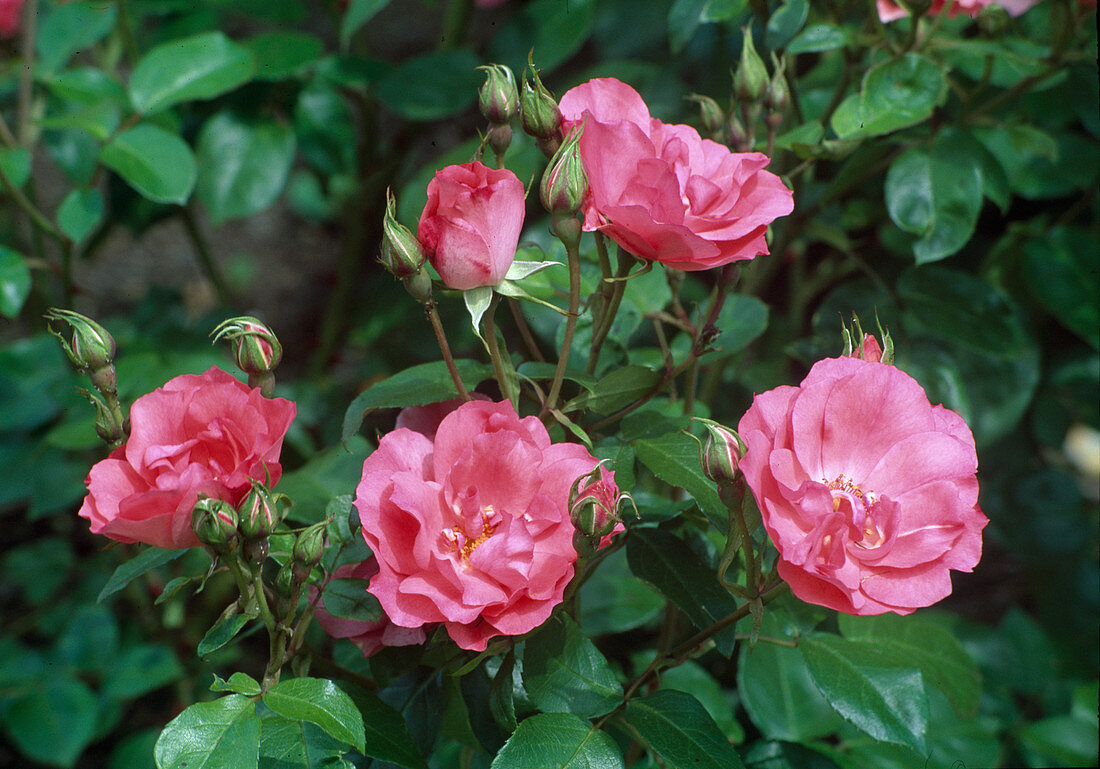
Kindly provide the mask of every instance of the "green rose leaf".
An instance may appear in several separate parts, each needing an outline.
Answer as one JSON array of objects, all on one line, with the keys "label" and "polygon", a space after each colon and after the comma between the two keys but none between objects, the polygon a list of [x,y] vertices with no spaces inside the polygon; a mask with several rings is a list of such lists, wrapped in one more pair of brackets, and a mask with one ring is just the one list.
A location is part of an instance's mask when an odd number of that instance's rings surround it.
[{"label": "green rose leaf", "polygon": [[255,78],[259,80],[276,81],[288,79],[316,60],[322,55],[324,48],[322,41],[314,35],[297,31],[274,31],[257,35],[241,43],[252,53],[256,65]]},{"label": "green rose leaf", "polygon": [[334,616],[366,622],[378,621],[382,616],[382,609],[375,596],[366,591],[370,580],[349,578],[331,580],[325,587],[323,593],[324,609]]},{"label": "green rose leaf", "polygon": [[389,0],[350,0],[341,22],[339,34],[341,47],[346,48],[352,36],[380,11],[388,5]]},{"label": "green rose leaf", "polygon": [[[687,615],[698,628],[704,629],[735,611],[738,607],[730,593],[718,583],[713,567],[703,562],[687,543],[667,532],[658,529],[634,528],[626,545],[629,566],[635,575],[655,587]],[[724,629],[713,637],[719,652],[726,656],[732,654],[735,644],[735,632],[732,626]]]},{"label": "green rose leaf", "polygon": [[24,257],[20,254],[0,244],[0,314],[13,319],[19,314],[30,291],[32,282],[30,270]]},{"label": "green rose leaf", "polygon": [[[424,405],[456,397],[458,393],[443,360],[411,367],[369,387],[358,395],[349,406],[344,417],[342,438],[345,442],[357,432],[366,414],[373,409]],[[460,359],[454,362],[459,374],[467,388],[471,389],[492,373],[491,367],[473,360]]]},{"label": "green rose leaf", "polygon": [[427,54],[406,60],[379,80],[374,93],[384,105],[406,119],[417,121],[434,121],[463,112],[474,100],[484,77],[475,68],[482,63],[472,52],[464,50],[453,50]]},{"label": "green rose leaf", "polygon": [[255,72],[255,61],[247,48],[234,42],[220,32],[209,32],[162,44],[152,49],[138,62],[131,76],[128,88],[131,102],[140,114],[151,114],[185,101],[211,98],[236,88],[249,80]]},{"label": "green rose leaf", "polygon": [[255,704],[248,698],[236,693],[211,702],[197,703],[189,707],[167,725],[156,742],[154,754],[158,769],[247,769],[258,766],[261,722],[255,711]]},{"label": "green rose leaf", "polygon": [[891,218],[902,230],[921,236],[913,245],[916,262],[923,263],[939,260],[956,252],[964,246],[973,234],[982,205],[982,175],[976,159],[972,154],[956,151],[944,143],[937,141],[930,150],[914,149],[906,152],[893,163],[887,174],[885,186],[886,203]]},{"label": "green rose leaf", "polygon": [[492,762],[491,769],[529,769],[536,766],[542,769],[623,769],[624,765],[620,750],[609,736],[577,716],[565,713],[548,713],[535,715],[522,721]]},{"label": "green rose leaf", "polygon": [[744,769],[742,761],[714,720],[699,701],[690,694],[672,689],[663,689],[643,697],[634,698],[628,701],[621,720],[635,737],[648,746],[673,767],[697,767],[701,769]]},{"label": "green rose leaf", "polygon": [[639,438],[635,443],[638,459],[650,469],[656,476],[670,485],[682,488],[692,495],[702,510],[723,531],[727,524],[727,510],[718,496],[715,484],[704,475],[699,460],[699,447],[695,440],[683,432],[675,431]]},{"label": "green rose leaf", "polygon": [[350,697],[329,680],[310,678],[297,678],[280,682],[264,694],[263,701],[270,709],[287,718],[315,723],[332,737],[354,747],[362,753],[365,748],[364,725],[362,716]]},{"label": "green rose leaf", "polygon": [[914,52],[902,57],[876,65],[867,72],[862,83],[860,93],[851,95],[840,104],[832,118],[832,127],[840,139],[877,136],[916,124],[930,117],[934,109],[943,99],[946,92],[946,83],[942,70],[934,63]]},{"label": "green rose leaf", "polygon": [[57,213],[58,226],[75,242],[80,242],[91,233],[103,218],[104,210],[104,203],[101,193],[96,189],[78,189],[71,190],[62,202]]},{"label": "green rose leaf", "polygon": [[531,700],[544,712],[572,713],[582,717],[591,718],[606,714],[622,702],[622,688],[603,656],[569,616],[559,615],[551,618],[532,636],[526,641],[523,659],[523,681]]},{"label": "green rose leaf", "polygon": [[929,712],[928,701],[921,672],[912,669],[866,665],[861,656],[862,646],[829,633],[815,633],[802,637],[799,646],[816,685],[835,710],[858,728],[878,740],[907,746],[924,754]]},{"label": "green rose leaf", "polygon": [[227,681],[222,679],[216,674],[214,674],[214,681],[210,686],[211,691],[223,692],[224,691],[232,692],[246,696],[255,697],[261,693],[261,686],[254,678],[242,672],[234,672]]},{"label": "green rose leaf", "polygon": [[114,29],[118,10],[114,4],[106,4],[92,0],[77,0],[54,6],[44,20],[35,37],[35,44],[38,54],[38,63],[47,71],[53,71],[64,65],[74,53],[90,48]]},{"label": "green rose leaf", "polygon": [[199,135],[197,148],[198,172],[196,193],[208,210],[215,225],[231,219],[246,217],[264,210],[276,200],[283,190],[295,155],[296,143],[293,129],[275,120],[252,120],[244,118],[230,110],[224,110],[211,117],[204,125]]},{"label": "green rose leaf", "polygon": [[44,682],[27,687],[24,694],[5,699],[3,722],[9,735],[24,754],[35,761],[61,767],[72,767],[85,747],[94,737],[100,704],[94,693],[84,683],[67,673],[48,677]]},{"label": "green rose leaf", "polygon": [[318,766],[327,769],[337,769],[342,766],[338,761],[346,751],[346,746],[330,737],[323,731],[312,723],[284,718],[276,714],[267,714],[261,720],[261,739],[259,749],[259,769],[313,769]]},{"label": "green rose leaf", "polygon": [[199,657],[204,657],[229,643],[247,624],[250,618],[246,615],[238,614],[222,620],[209,629],[198,645],[196,652]]},{"label": "green rose leaf", "polygon": [[120,134],[102,148],[99,158],[102,163],[116,172],[132,187],[144,197],[155,202],[183,204],[188,199],[194,186],[197,173],[195,159],[188,145],[178,136],[154,125],[142,123]]},{"label": "green rose leaf", "polygon": [[107,598],[123,589],[133,580],[158,567],[177,559],[186,553],[187,549],[165,549],[154,547],[149,547],[141,551],[138,555],[122,564],[117,568],[101,591],[96,602],[101,603]]}]

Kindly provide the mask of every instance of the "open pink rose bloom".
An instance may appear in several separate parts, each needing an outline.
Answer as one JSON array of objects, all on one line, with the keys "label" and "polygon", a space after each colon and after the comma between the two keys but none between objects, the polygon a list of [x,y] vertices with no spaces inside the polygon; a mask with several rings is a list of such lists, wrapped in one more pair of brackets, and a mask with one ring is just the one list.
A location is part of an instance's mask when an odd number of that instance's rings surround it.
[{"label": "open pink rose bloom", "polygon": [[[1019,16],[1040,1],[1038,0],[934,0],[927,13],[929,15],[936,15],[946,11],[951,18],[959,14],[976,16],[984,7],[994,5],[1002,7],[1010,16]],[[879,17],[882,22],[887,23],[903,18],[909,15],[905,9],[891,0],[876,0],[876,5]]]},{"label": "open pink rose bloom", "polygon": [[793,211],[792,193],[777,176],[764,170],[770,159],[762,153],[732,153],[726,146],[702,138],[691,126],[664,123],[651,117],[645,102],[632,87],[613,78],[593,79],[566,92],[559,103],[566,135],[575,125],[585,125],[579,146],[590,186],[584,209],[584,231],[600,230],[632,254],[682,270],[703,270],[768,253],[765,233],[770,222]]},{"label": "open pink rose bloom", "polygon": [[177,376],[160,388],[135,400],[130,412],[131,433],[126,443],[92,467],[85,481],[89,491],[78,514],[91,522],[91,531],[125,543],[142,542],[164,548],[185,548],[201,544],[191,529],[191,514],[199,494],[238,505],[251,488],[251,479],[276,483],[282,474],[279,459],[283,438],[296,413],[295,403],[279,398],[270,399],[214,366],[202,375]]},{"label": "open pink rose bloom", "polygon": [[739,464],[759,505],[767,532],[779,551],[778,572],[800,599],[852,614],[908,613],[943,599],[952,591],[949,570],[971,571],[981,557],[981,531],[988,521],[978,507],[977,460],[973,436],[961,416],[941,406],[932,406],[917,381],[893,366],[851,358],[818,361],[799,387],[784,386],[759,394],[737,428],[748,449]]},{"label": "open pink rose bloom", "polygon": [[419,221],[417,235],[428,258],[448,287],[462,290],[499,284],[513,263],[525,213],[524,186],[511,170],[492,169],[477,161],[467,164],[447,166],[436,173],[427,188],[428,199]]},{"label": "open pink rose bloom", "polygon": [[393,624],[410,629],[441,622],[459,647],[482,651],[493,636],[523,634],[545,621],[562,598],[577,556],[572,543],[574,529],[567,508],[572,482],[595,469],[596,461],[582,446],[566,443],[552,444],[545,428],[536,417],[519,418],[509,402],[470,401],[443,418],[433,439],[403,427],[384,436],[376,450],[365,461],[356,499],[365,540],[377,559],[379,571],[369,584]]}]

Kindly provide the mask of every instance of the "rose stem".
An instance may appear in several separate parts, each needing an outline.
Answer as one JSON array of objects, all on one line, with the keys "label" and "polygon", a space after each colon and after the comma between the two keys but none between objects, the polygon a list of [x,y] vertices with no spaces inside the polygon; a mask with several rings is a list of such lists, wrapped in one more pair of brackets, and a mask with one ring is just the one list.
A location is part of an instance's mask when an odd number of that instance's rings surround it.
[{"label": "rose stem", "polygon": [[579,246],[581,226],[575,215],[554,213],[552,217],[552,230],[566,248],[570,283],[569,305],[562,345],[554,375],[546,400],[539,416],[543,418],[556,406],[569,358],[579,312],[580,284],[580,267]]},{"label": "rose stem", "polygon": [[466,401],[471,400],[457,369],[434,301],[429,299],[424,305],[426,313],[430,321],[447,368],[460,398]]},{"label": "rose stem", "polygon": [[586,373],[593,374],[596,368],[600,351],[620,306],[625,289],[626,277],[629,273],[632,260],[620,246],[618,250],[618,268],[616,276],[611,285],[611,295],[599,322],[598,327],[594,329],[592,344],[586,369]]},{"label": "rose stem", "polygon": [[495,314],[500,295],[494,294],[489,307],[483,319],[483,329],[493,365],[496,378],[500,386],[502,394],[518,408],[518,392],[514,392],[505,365],[505,358],[506,350],[502,350],[497,334],[495,323]]},{"label": "rose stem", "polygon": [[507,302],[511,313],[521,337],[525,344],[531,357],[540,362],[545,362],[545,357],[539,348],[533,336],[529,326],[523,316],[518,303],[516,299],[509,297]]}]

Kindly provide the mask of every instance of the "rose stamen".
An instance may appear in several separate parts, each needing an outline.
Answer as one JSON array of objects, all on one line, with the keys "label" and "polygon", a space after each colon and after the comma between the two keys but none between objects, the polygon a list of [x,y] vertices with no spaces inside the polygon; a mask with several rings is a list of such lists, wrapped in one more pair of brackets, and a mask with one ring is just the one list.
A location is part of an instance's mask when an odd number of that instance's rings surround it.
[{"label": "rose stamen", "polygon": [[860,531],[861,537],[855,544],[864,549],[872,549],[882,544],[886,537],[876,523],[872,514],[877,501],[877,495],[872,491],[865,492],[843,473],[831,482],[823,480],[829,488],[832,495],[832,510],[838,513],[846,501],[851,512],[853,526]]},{"label": "rose stamen", "polygon": [[480,512],[480,532],[472,538],[461,524],[459,528],[448,528],[443,530],[442,534],[444,538],[459,555],[463,565],[469,565],[471,555],[475,549],[486,541],[492,536],[500,521],[500,515],[496,513],[491,505],[485,505]]}]

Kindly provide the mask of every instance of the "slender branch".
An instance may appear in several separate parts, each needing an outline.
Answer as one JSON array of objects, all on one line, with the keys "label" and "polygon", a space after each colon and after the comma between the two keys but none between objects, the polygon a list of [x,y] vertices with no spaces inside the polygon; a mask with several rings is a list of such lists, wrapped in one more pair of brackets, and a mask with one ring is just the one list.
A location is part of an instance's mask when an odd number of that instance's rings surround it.
[{"label": "slender branch", "polygon": [[535,360],[541,362],[546,362],[545,357],[539,348],[530,328],[525,319],[519,306],[519,302],[515,298],[509,297],[507,303],[516,326],[530,356]]},{"label": "slender branch", "polygon": [[547,397],[540,414],[543,418],[556,407],[570,355],[579,312],[580,294],[580,258],[579,253],[580,223],[574,215],[565,215],[553,214],[552,229],[566,247],[569,276],[569,304],[562,344],[554,376]]},{"label": "slender branch", "polygon": [[213,256],[212,252],[195,215],[190,206],[184,205],[179,207],[180,216],[200,264],[204,272],[214,287],[220,301],[229,305],[233,304],[232,294]]},{"label": "slender branch", "polygon": [[[503,396],[518,407],[518,392],[514,392],[505,365],[507,351],[501,347],[495,324],[495,313],[501,297],[494,293],[490,305],[483,318],[483,331],[493,365],[496,378],[498,382]],[[509,367],[512,362],[508,361]]]},{"label": "slender branch", "polygon": [[593,374],[597,366],[600,351],[620,306],[625,289],[626,280],[630,270],[633,259],[620,247],[618,251],[618,267],[615,278],[610,282],[611,288],[610,296],[594,330],[588,362],[586,368],[586,373]]},{"label": "slender branch", "polygon": [[34,225],[42,232],[48,235],[62,245],[70,242],[69,237],[55,225],[14,183],[6,174],[0,166],[0,181],[17,205],[24,210]]},{"label": "slender branch", "polygon": [[426,313],[432,326],[440,350],[459,397],[466,401],[472,400],[458,372],[440,317],[434,301],[430,300],[424,304]]}]

